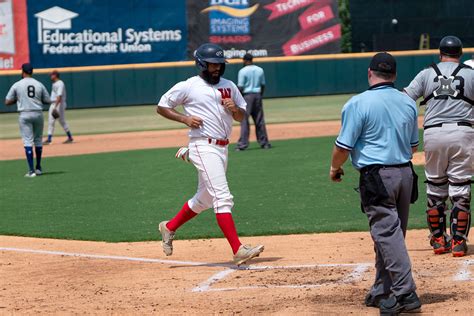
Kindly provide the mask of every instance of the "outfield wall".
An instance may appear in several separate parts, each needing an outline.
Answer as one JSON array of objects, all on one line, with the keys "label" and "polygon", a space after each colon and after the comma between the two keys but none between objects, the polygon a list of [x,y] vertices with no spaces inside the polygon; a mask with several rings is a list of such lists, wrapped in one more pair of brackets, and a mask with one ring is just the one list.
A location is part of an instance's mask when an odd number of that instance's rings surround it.
[{"label": "outfield wall", "polygon": [[[197,74],[193,62],[172,62],[166,63],[60,68],[61,76],[67,87],[69,108],[84,108],[114,106],[152,104],[157,103],[161,95],[175,83]],[[370,59],[373,53],[358,53],[356,54],[339,54],[290,57],[265,58],[255,59],[255,63],[263,67],[266,73],[267,85],[265,93],[267,98],[352,93],[361,92],[367,88],[367,70]],[[438,55],[436,50],[428,51],[413,51],[393,52],[397,59],[398,65],[398,78],[396,84],[399,89],[406,86],[419,71],[431,63],[438,60]],[[19,79],[19,71],[0,71],[0,93],[1,99],[5,97],[10,86]],[[241,60],[231,60],[227,66],[225,77],[232,80],[236,81],[238,71],[241,67]],[[50,89],[50,84],[48,74],[52,69],[37,69],[34,76]],[[2,101],[0,112],[14,111],[16,107],[6,108]],[[474,52],[474,48],[469,48],[465,51],[464,60]]]}]

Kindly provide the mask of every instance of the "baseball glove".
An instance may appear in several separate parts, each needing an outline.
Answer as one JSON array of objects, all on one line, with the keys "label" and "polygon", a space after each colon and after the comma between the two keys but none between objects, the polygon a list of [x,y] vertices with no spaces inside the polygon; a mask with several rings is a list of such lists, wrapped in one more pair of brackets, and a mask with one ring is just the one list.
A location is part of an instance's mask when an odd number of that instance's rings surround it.
[{"label": "baseball glove", "polygon": [[59,112],[55,109],[53,109],[52,114],[52,115],[54,119],[58,119],[60,116]]},{"label": "baseball glove", "polygon": [[190,162],[189,157],[189,149],[186,147],[181,147],[177,152],[175,155],[175,158],[179,159],[183,159],[182,160],[189,163]]}]

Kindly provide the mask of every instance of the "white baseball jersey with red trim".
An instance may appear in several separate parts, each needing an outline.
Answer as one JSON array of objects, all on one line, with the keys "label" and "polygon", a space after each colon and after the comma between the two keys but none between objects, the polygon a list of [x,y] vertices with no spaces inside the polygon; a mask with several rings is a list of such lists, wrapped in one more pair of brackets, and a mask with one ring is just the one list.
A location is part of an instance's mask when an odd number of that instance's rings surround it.
[{"label": "white baseball jersey with red trim", "polygon": [[203,121],[203,127],[190,130],[189,158],[198,171],[198,186],[196,194],[187,202],[193,212],[198,213],[213,207],[215,213],[231,213],[233,205],[233,197],[230,192],[226,177],[228,154],[228,147],[209,142],[209,138],[223,140],[228,139],[231,135],[233,119],[231,112],[223,107],[222,100],[230,97],[240,109],[246,110],[246,103],[236,85],[227,79],[221,78],[218,84],[211,85],[199,76],[195,76],[185,81],[178,83],[162,96],[158,106],[166,108],[174,108],[180,105],[184,107],[185,114],[200,117]]},{"label": "white baseball jersey with red trim", "polygon": [[243,97],[235,84],[231,81],[223,78],[215,85],[211,85],[199,76],[195,76],[178,83],[162,96],[157,106],[168,108],[174,108],[180,105],[184,107],[185,114],[189,116],[196,116],[203,119],[203,127],[196,129],[191,129],[189,135],[192,138],[206,137],[216,139],[227,139],[231,136],[233,120],[232,113],[222,106],[222,100],[226,98],[231,98],[239,108],[245,110],[247,105]]}]

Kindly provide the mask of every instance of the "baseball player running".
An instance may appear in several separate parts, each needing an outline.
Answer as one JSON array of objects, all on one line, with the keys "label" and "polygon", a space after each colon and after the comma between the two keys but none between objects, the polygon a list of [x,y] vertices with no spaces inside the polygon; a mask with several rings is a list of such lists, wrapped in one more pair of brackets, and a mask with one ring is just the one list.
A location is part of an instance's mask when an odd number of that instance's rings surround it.
[{"label": "baseball player running", "polygon": [[[23,140],[29,170],[25,177],[31,178],[42,174],[41,160],[42,154],[43,114],[43,104],[50,104],[50,96],[43,84],[32,78],[33,68],[31,64],[27,63],[22,65],[22,79],[12,85],[6,97],[5,104],[8,106],[17,103],[17,109],[20,114],[19,119],[20,132]],[[36,161],[36,166],[34,166],[33,147],[35,147]]]},{"label": "baseball player running", "polygon": [[55,70],[50,74],[50,78],[52,82],[52,94],[51,92],[52,103],[50,106],[48,120],[48,139],[42,144],[47,145],[51,144],[55,128],[55,123],[57,119],[59,122],[68,136],[68,140],[64,141],[65,144],[73,142],[73,138],[68,125],[65,119],[65,112],[67,105],[66,100],[67,98],[65,84],[60,78],[59,72]]},{"label": "baseball player running", "polygon": [[[196,64],[200,74],[178,83],[162,96],[158,104],[157,112],[168,119],[183,123],[190,127],[189,138],[190,136],[189,148],[182,148],[178,152],[176,157],[191,161],[198,171],[198,185],[197,192],[190,200],[186,202],[176,216],[169,221],[164,221],[159,224],[159,230],[161,232],[163,252],[169,257],[174,252],[172,243],[176,232],[179,227],[200,213],[212,207],[216,215],[217,221],[220,228],[231,246],[234,256],[234,263],[240,265],[257,256],[264,250],[264,246],[260,245],[253,247],[241,244],[232,218],[233,197],[230,193],[226,177],[229,138],[231,134],[233,120],[241,122],[245,115],[246,103],[235,84],[228,80],[221,77],[224,73],[226,60],[222,48],[214,44],[203,44],[194,53]],[[174,110],[179,105],[184,106],[185,115]]]},{"label": "baseball player running", "polygon": [[[445,36],[440,43],[440,63],[432,65],[418,74],[404,91],[415,101],[421,96],[425,97],[421,104],[426,106],[424,121],[424,144],[426,163],[425,169],[427,188],[427,219],[429,228],[431,232],[430,242],[436,255],[451,251],[454,257],[463,256],[467,253],[467,239],[471,223],[470,210],[472,166],[472,155],[474,140],[473,122],[474,86],[474,70],[465,64],[460,63],[460,58],[462,54],[462,44],[459,38],[452,36]],[[446,202],[449,196],[452,204],[450,219],[450,237],[446,232],[446,219],[447,207]]]}]

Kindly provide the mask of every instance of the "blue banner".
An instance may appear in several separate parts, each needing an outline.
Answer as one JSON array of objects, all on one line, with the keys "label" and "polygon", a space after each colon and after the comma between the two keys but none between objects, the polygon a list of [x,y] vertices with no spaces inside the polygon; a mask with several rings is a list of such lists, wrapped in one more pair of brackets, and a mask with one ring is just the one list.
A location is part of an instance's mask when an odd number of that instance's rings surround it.
[{"label": "blue banner", "polygon": [[121,0],[28,0],[27,5],[28,12],[30,59],[35,68],[45,68],[138,63],[173,61],[186,60],[187,38],[187,31],[185,7],[185,0],[143,0],[139,1]]}]

